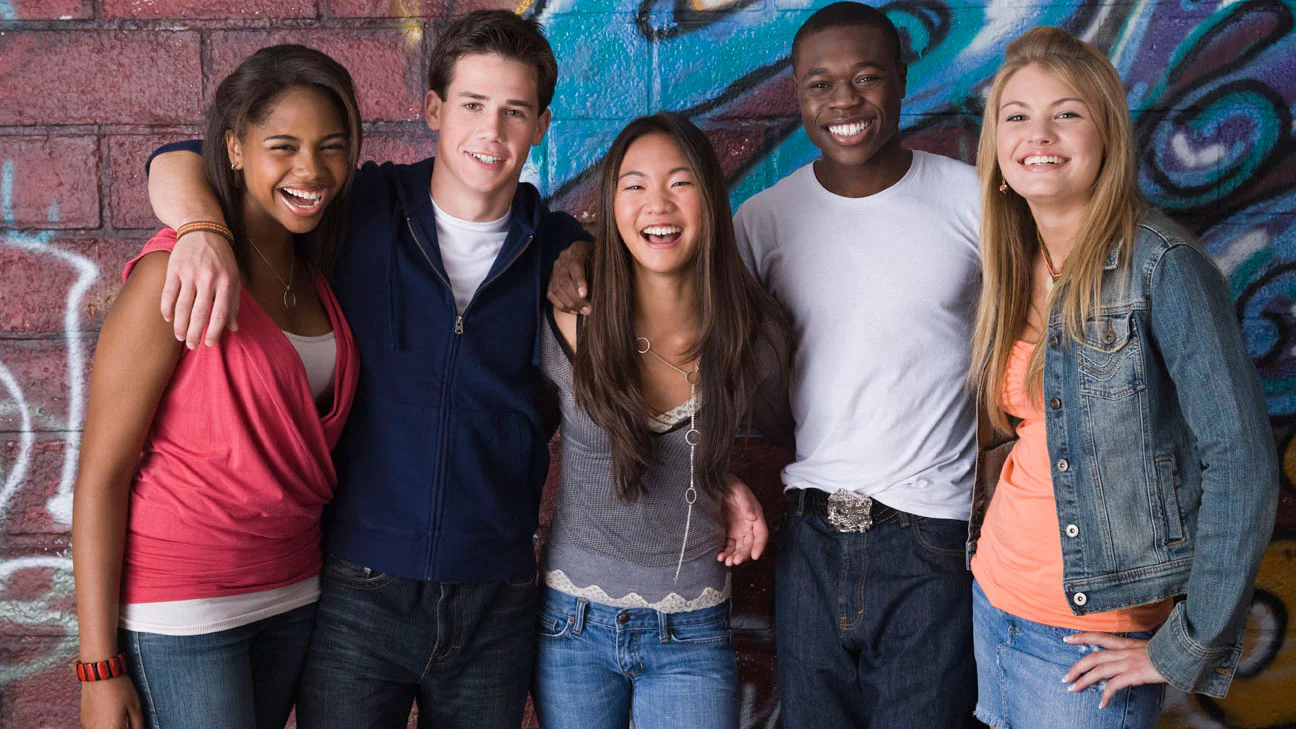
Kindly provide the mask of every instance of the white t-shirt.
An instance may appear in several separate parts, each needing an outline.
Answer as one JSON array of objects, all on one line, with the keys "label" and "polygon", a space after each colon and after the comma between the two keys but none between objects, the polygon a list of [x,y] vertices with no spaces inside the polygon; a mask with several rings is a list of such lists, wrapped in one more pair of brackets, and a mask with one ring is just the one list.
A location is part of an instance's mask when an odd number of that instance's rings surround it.
[{"label": "white t-shirt", "polygon": [[433,201],[440,255],[450,282],[458,312],[462,314],[490,270],[504,243],[509,230],[511,209],[496,221],[478,222],[468,221],[451,216]]},{"label": "white t-shirt", "polygon": [[791,399],[796,423],[796,460],[782,472],[785,487],[856,491],[903,511],[934,518],[969,519],[976,446],[974,397],[967,387],[971,333],[980,280],[978,187],[974,167],[943,157],[914,150],[911,167],[899,183],[865,198],[845,198],[829,192],[819,183],[810,163],[744,203],[735,219],[739,248],[748,266],[791,315],[796,346]]}]

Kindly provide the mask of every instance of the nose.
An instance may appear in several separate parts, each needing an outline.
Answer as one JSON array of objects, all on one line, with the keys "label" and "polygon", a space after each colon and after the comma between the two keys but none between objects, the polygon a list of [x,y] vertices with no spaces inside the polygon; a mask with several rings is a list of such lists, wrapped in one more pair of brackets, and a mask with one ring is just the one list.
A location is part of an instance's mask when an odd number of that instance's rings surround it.
[{"label": "nose", "polygon": [[1027,141],[1032,144],[1046,146],[1056,141],[1057,136],[1051,119],[1047,118],[1032,120],[1027,135]]},{"label": "nose", "polygon": [[647,212],[656,213],[672,211],[675,207],[675,201],[673,196],[669,187],[658,185],[650,186],[646,208]]},{"label": "nose", "polygon": [[833,84],[829,99],[829,104],[834,108],[847,108],[855,105],[860,101],[854,84],[849,81],[841,81]]},{"label": "nose", "polygon": [[483,115],[478,129],[478,133],[481,138],[486,140],[493,141],[498,139],[501,126],[501,121],[498,115],[488,113]]},{"label": "nose", "polygon": [[304,149],[296,155],[295,168],[298,176],[313,181],[324,167],[321,163],[317,151],[310,149]]}]

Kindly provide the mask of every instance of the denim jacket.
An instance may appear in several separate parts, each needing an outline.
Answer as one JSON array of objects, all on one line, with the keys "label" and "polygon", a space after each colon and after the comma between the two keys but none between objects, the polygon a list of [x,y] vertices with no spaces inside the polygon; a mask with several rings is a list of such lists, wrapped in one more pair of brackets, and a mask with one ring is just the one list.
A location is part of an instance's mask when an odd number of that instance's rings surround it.
[{"label": "denim jacket", "polygon": [[[1223,698],[1235,672],[1255,577],[1274,525],[1278,493],[1278,461],[1259,380],[1245,347],[1225,279],[1189,233],[1155,212],[1141,223],[1128,266],[1120,266],[1119,246],[1106,261],[1100,313],[1086,323],[1084,343],[1066,335],[1055,308],[1046,332],[1043,395],[1048,447],[1063,557],[1063,588],[1073,613],[1083,615],[1150,603],[1172,596],[1184,596],[1147,646],[1152,663],[1171,686]],[[1010,443],[984,452],[979,460],[968,546],[969,560]]]}]

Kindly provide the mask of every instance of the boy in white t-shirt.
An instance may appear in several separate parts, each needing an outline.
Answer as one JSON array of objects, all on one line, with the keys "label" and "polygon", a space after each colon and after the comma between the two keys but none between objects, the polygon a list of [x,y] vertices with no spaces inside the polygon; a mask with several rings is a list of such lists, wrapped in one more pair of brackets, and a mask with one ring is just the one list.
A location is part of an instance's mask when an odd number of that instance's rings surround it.
[{"label": "boy in white t-shirt", "polygon": [[[764,286],[789,310],[797,342],[791,395],[796,424],[796,461],[782,472],[787,495],[776,569],[776,626],[782,718],[788,729],[842,727],[937,729],[973,726],[976,685],[971,639],[971,576],[963,562],[976,450],[975,402],[965,386],[972,324],[980,276],[978,249],[979,201],[974,167],[900,146],[899,114],[907,76],[898,32],[883,13],[869,6],[844,2],[825,7],[806,20],[793,41],[792,60],[804,128],[823,156],[745,203],[734,219],[741,252]],[[584,280],[555,275],[549,298],[562,308],[583,307]],[[570,263],[586,251],[579,243],[563,254]],[[575,275],[580,266],[557,266]]]}]

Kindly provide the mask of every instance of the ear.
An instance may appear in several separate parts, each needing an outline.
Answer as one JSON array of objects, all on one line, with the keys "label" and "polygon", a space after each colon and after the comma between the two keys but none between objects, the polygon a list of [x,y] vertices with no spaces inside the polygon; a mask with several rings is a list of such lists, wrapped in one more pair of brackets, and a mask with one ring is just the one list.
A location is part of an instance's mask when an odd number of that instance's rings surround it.
[{"label": "ear", "polygon": [[531,146],[538,146],[546,133],[551,121],[551,108],[546,108],[539,116],[537,122],[536,129],[531,141]]},{"label": "ear", "polygon": [[232,130],[226,130],[225,141],[227,149],[227,155],[231,163],[233,169],[237,170],[243,167],[241,142]]},{"label": "ear", "polygon": [[440,119],[440,115],[444,102],[437,92],[430,90],[425,94],[424,105],[424,120],[429,129],[433,131],[439,131]]}]

